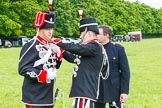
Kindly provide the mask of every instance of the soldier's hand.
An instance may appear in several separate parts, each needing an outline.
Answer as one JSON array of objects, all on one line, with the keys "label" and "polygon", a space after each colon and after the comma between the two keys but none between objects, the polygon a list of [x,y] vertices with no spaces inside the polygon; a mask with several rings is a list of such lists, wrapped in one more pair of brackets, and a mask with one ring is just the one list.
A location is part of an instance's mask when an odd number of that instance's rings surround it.
[{"label": "soldier's hand", "polygon": [[52,80],[56,77],[56,69],[50,68],[47,70],[47,79]]}]

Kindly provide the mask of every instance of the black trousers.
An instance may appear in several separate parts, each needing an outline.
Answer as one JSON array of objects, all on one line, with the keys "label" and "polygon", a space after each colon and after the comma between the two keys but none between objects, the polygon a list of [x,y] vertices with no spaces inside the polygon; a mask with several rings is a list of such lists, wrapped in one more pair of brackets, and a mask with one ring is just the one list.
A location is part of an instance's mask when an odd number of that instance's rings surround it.
[{"label": "black trousers", "polygon": [[38,106],[26,105],[26,108],[53,108],[53,104],[52,106]]},{"label": "black trousers", "polygon": [[[109,108],[121,108],[121,105],[120,101],[114,101],[109,103]],[[106,108],[106,103],[95,102],[94,105],[95,107],[93,108]]]}]

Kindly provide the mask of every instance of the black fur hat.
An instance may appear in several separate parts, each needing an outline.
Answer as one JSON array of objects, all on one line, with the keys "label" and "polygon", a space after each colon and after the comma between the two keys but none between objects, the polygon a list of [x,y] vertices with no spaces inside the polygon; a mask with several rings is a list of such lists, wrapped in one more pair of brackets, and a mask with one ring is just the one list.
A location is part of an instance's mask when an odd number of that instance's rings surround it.
[{"label": "black fur hat", "polygon": [[46,12],[47,14],[45,19],[44,26],[41,28],[54,28],[55,26],[55,19],[56,17],[54,12]]},{"label": "black fur hat", "polygon": [[97,34],[99,34],[98,24],[96,20],[96,18],[84,18],[80,20],[80,26],[79,24],[80,32],[86,31],[84,30],[87,29],[87,31],[92,31],[96,33]]}]

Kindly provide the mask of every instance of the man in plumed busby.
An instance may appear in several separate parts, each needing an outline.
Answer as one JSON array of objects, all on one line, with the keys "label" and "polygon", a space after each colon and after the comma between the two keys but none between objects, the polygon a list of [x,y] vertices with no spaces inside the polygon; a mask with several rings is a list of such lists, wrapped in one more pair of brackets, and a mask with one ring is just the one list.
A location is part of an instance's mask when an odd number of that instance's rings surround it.
[{"label": "man in plumed busby", "polygon": [[72,84],[69,96],[70,98],[74,98],[73,107],[76,108],[94,108],[93,104],[96,99],[98,98],[99,88],[99,74],[101,70],[103,60],[102,45],[98,43],[97,34],[99,34],[99,31],[97,22],[95,18],[83,18],[85,19],[81,19],[80,22],[79,26],[81,35],[80,34],[81,42],[82,43],[66,43],[62,40],[58,38],[53,38],[53,40],[52,42],[60,47],[66,51],[63,52],[63,56],[68,62],[76,64],[74,66],[72,80]]},{"label": "man in plumed busby", "polygon": [[50,43],[53,35],[53,31],[55,18],[55,13],[51,11],[40,11],[36,13],[36,14],[34,22],[34,26],[37,30],[37,32],[36,36],[23,46],[23,47],[20,54],[19,65],[18,69],[20,76],[21,74],[24,78],[24,79],[22,87],[22,101],[26,106],[26,108],[52,108],[54,103],[53,98],[54,84],[54,80],[56,77],[56,71],[60,66],[62,59],[62,52],[61,48],[56,45]]}]

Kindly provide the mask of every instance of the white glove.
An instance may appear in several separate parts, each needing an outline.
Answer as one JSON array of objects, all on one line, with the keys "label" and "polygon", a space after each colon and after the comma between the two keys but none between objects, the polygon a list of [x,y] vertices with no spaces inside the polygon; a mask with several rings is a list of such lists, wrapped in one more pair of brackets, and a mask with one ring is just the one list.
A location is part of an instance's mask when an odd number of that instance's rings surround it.
[{"label": "white glove", "polygon": [[49,45],[53,53],[57,53],[57,55],[60,55],[61,54],[60,47],[57,46],[57,45],[49,43]]},{"label": "white glove", "polygon": [[56,69],[50,68],[47,70],[47,80],[54,80],[52,79],[56,78]]}]

